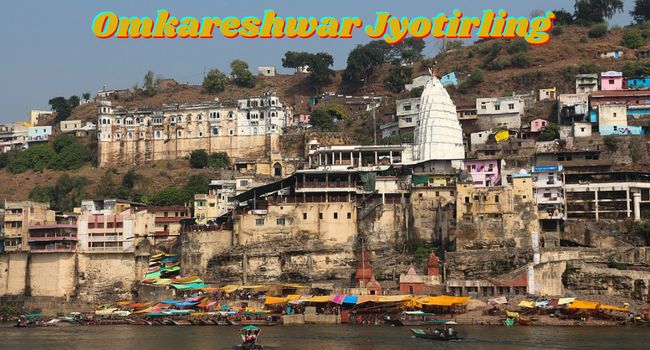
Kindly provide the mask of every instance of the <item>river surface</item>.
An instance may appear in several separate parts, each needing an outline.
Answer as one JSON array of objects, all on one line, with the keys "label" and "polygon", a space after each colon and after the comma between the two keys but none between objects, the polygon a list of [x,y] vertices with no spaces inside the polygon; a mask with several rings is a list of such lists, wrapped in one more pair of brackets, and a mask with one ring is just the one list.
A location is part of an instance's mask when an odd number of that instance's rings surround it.
[{"label": "river surface", "polygon": [[[443,342],[414,338],[408,327],[348,325],[294,325],[290,326],[264,327],[260,339],[266,349],[359,349],[496,349],[500,350],[515,349],[650,349],[650,328],[605,327],[534,327],[476,326],[457,326],[456,329],[464,339],[459,342]],[[0,325],[0,349],[28,349],[47,350],[70,349],[98,350],[102,349],[183,350],[198,350],[237,349],[239,340],[236,333],[239,327],[231,326],[83,326],[67,324],[41,328],[16,328],[6,323]]]}]

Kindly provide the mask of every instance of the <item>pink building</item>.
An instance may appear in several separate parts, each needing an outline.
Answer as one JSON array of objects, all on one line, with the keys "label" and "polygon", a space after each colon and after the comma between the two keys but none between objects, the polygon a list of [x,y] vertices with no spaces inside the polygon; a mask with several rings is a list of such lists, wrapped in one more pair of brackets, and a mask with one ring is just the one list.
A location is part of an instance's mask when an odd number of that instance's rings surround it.
[{"label": "pink building", "polygon": [[609,71],[601,73],[600,89],[601,91],[618,90],[623,90],[623,76],[622,72]]},{"label": "pink building", "polygon": [[541,118],[536,118],[530,122],[530,131],[533,132],[537,132],[542,131],[545,126],[548,125],[549,121],[545,119]]},{"label": "pink building", "polygon": [[494,160],[465,160],[464,163],[466,169],[471,175],[473,179],[475,188],[482,187],[489,187],[501,185],[501,176],[500,172],[503,160],[496,159]]},{"label": "pink building", "polygon": [[299,117],[299,122],[301,123],[308,124],[310,120],[310,115],[308,114],[301,114]]}]

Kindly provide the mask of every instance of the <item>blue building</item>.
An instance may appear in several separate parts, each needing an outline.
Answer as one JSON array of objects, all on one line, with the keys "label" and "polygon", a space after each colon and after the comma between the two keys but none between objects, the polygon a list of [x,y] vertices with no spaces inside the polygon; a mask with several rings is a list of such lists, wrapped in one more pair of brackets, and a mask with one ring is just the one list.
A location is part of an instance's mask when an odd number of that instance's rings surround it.
[{"label": "blue building", "polygon": [[440,78],[440,82],[441,82],[443,86],[452,85],[458,85],[458,81],[455,72],[452,72]]},{"label": "blue building", "polygon": [[27,146],[32,143],[44,142],[48,141],[52,133],[51,126],[35,126],[29,128],[28,133],[27,142],[28,140]]},{"label": "blue building", "polygon": [[629,89],[650,88],[650,78],[635,78],[631,79],[628,79],[628,87]]},{"label": "blue building", "polygon": [[600,134],[604,136],[613,135],[641,135],[645,134],[643,127],[639,126],[618,126],[604,125],[600,125],[599,130]]}]

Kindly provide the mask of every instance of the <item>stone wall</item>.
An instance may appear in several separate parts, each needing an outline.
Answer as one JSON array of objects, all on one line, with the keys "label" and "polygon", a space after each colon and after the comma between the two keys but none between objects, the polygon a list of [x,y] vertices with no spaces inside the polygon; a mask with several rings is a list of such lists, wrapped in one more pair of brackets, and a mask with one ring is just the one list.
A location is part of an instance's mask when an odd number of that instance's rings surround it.
[{"label": "stone wall", "polygon": [[230,249],[233,245],[233,231],[229,230],[222,230],[220,231],[211,231],[182,233],[180,241],[181,243],[181,251],[180,260],[183,274],[188,275],[195,275],[202,276],[207,283],[212,282],[218,283],[218,280],[213,280],[210,275],[205,275],[210,259],[214,256]]},{"label": "stone wall", "polygon": [[535,284],[539,284],[538,294],[554,296],[564,296],[565,294],[564,286],[562,282],[562,276],[566,269],[566,262],[562,261],[558,262],[554,262],[536,265],[534,267],[534,272]]}]

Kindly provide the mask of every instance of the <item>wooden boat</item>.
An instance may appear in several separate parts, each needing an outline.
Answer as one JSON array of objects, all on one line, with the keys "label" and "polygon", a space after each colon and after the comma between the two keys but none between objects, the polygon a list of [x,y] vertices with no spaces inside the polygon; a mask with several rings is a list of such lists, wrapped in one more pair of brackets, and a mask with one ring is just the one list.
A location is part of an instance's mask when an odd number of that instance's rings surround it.
[{"label": "wooden boat", "polygon": [[186,320],[172,320],[173,324],[175,325],[184,326],[188,326],[193,324]]},{"label": "wooden boat", "polygon": [[219,326],[229,326],[232,325],[228,322],[226,321],[222,321],[218,320],[216,321]]},{"label": "wooden boat", "polygon": [[[457,323],[452,321],[446,320],[433,320],[428,322],[432,325],[436,325],[434,329],[429,328],[426,331],[422,329],[417,329],[411,328],[412,333],[418,338],[441,341],[458,341],[462,340],[454,330],[450,331],[450,325],[456,325]],[[452,333],[450,336],[450,332]]]},{"label": "wooden boat", "polygon": [[232,320],[226,320],[226,321],[229,325],[233,325],[237,326],[240,325],[240,322],[239,322]]},{"label": "wooden boat", "polygon": [[261,333],[261,329],[257,327],[253,326],[246,326],[239,330],[238,334],[241,338],[242,342],[241,344],[241,348],[246,350],[253,349],[262,349],[262,345],[259,341],[259,337]]},{"label": "wooden boat", "polygon": [[519,325],[526,326],[532,326],[533,324],[533,322],[531,320],[522,318],[523,317],[519,317],[518,320]]},{"label": "wooden boat", "polygon": [[22,328],[41,327],[54,326],[57,324],[53,323],[44,323],[46,322],[33,323],[27,324],[26,322],[22,322],[14,325],[14,327]]}]

